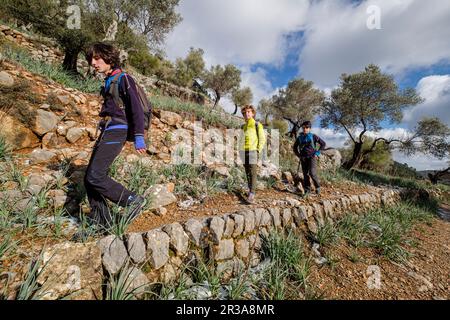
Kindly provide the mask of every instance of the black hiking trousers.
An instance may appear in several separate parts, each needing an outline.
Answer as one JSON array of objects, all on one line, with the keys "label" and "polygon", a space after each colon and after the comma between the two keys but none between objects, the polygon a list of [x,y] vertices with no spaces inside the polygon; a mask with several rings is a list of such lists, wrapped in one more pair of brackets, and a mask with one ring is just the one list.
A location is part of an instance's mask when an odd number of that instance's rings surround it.
[{"label": "black hiking trousers", "polygon": [[311,178],[313,182],[316,189],[316,190],[320,188],[320,184],[319,179],[317,173],[317,163],[318,161],[316,157],[308,158],[303,157],[300,159],[303,173],[304,181],[303,185],[304,189],[307,193],[311,191],[311,184],[310,180]]},{"label": "black hiking trousers", "polygon": [[127,130],[119,129],[103,131],[94,146],[87,170],[84,178],[84,182],[91,210],[90,219],[96,224],[103,227],[109,227],[112,221],[112,217],[107,203],[107,199],[123,207],[127,206],[131,200],[135,198],[136,194],[125,188],[125,187],[108,176],[110,166],[122,150],[127,138]]}]

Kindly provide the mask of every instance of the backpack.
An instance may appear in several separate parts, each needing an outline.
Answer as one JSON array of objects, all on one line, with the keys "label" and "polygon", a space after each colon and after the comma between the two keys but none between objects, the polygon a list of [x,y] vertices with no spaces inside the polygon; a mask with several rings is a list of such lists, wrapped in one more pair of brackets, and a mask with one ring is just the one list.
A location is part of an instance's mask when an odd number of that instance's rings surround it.
[{"label": "backpack", "polygon": [[[317,151],[321,148],[320,147],[318,148],[316,143],[314,141],[314,135],[313,133],[309,133],[307,136],[311,138],[310,141],[310,143],[312,147],[315,151]],[[307,145],[302,143],[301,142],[301,141],[298,142],[300,142],[299,146],[300,151]],[[296,138],[300,140],[301,134]]]},{"label": "backpack", "polygon": [[[151,124],[152,112],[152,106],[143,88],[136,82],[136,89],[139,97],[140,105],[143,110],[144,116],[144,129],[149,130]],[[127,73],[123,72],[115,75],[110,84],[109,88],[109,92],[113,99],[116,104],[125,112],[124,107],[124,103],[120,97],[119,90],[119,86],[121,78]],[[124,79],[128,82],[127,77]]]},{"label": "backpack", "polygon": [[[259,133],[258,128],[260,123],[258,123],[260,122],[255,120],[255,126],[257,138],[258,140],[258,144],[259,142]],[[242,125],[241,129],[244,130],[245,126],[246,125]]]}]

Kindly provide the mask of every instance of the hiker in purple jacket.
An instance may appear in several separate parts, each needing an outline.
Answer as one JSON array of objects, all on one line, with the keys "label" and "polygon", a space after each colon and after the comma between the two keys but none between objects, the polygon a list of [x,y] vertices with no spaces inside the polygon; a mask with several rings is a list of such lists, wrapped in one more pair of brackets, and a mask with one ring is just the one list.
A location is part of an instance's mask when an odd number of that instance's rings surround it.
[{"label": "hiker in purple jacket", "polygon": [[311,185],[310,178],[312,179],[316,190],[316,194],[320,194],[320,184],[317,173],[318,159],[320,155],[320,151],[325,148],[326,144],[321,138],[311,132],[311,121],[305,121],[302,125],[303,132],[297,138],[293,148],[295,155],[300,158],[303,174],[303,184],[305,192],[304,197],[308,197],[311,192]]},{"label": "hiker in purple jacket", "polygon": [[[122,71],[120,64],[119,51],[109,44],[95,43],[88,51],[86,55],[88,63],[98,72],[106,76],[104,85],[101,91],[104,101],[99,115],[102,119],[99,124],[100,135],[95,144],[86,172],[84,180],[88,198],[91,207],[90,220],[102,230],[107,230],[113,225],[113,218],[107,204],[107,199],[122,207],[126,207],[127,220],[130,224],[140,213],[145,205],[145,199],[126,188],[108,176],[109,167],[120,153],[126,141],[133,141],[136,151],[141,154],[146,153],[146,146],[144,138],[144,113],[140,103],[134,79]],[[120,99],[115,98],[110,89],[112,85],[118,83],[119,95]],[[86,238],[84,234],[76,234],[75,239]]]}]

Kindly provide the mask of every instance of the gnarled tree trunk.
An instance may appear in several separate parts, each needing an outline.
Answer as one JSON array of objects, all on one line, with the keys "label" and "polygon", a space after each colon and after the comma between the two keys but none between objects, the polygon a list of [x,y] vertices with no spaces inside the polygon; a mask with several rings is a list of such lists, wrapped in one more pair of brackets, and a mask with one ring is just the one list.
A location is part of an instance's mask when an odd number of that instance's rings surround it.
[{"label": "gnarled tree trunk", "polygon": [[350,160],[346,161],[343,165],[344,169],[349,170],[356,166],[358,166],[362,160],[362,151],[363,143],[361,142],[356,142],[354,146],[352,157]]},{"label": "gnarled tree trunk", "polygon": [[77,64],[78,56],[81,50],[77,49],[74,49],[66,48],[65,53],[65,55],[63,63],[63,69],[70,73],[74,75],[78,75]]}]

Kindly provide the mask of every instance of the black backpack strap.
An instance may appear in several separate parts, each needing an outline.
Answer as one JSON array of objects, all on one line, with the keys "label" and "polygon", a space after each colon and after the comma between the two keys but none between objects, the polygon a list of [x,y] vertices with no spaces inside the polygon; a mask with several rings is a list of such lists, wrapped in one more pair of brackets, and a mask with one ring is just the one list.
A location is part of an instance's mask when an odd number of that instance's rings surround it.
[{"label": "black backpack strap", "polygon": [[261,124],[257,121],[255,121],[256,135],[257,135],[258,143],[259,145],[259,124]]},{"label": "black backpack strap", "polygon": [[123,111],[124,109],[124,103],[121,97],[120,98],[119,86],[120,88],[120,83],[119,83],[121,76],[125,75],[124,71],[123,73],[119,73],[116,75],[114,77],[111,81],[109,89],[109,92],[117,106],[119,106]]}]

